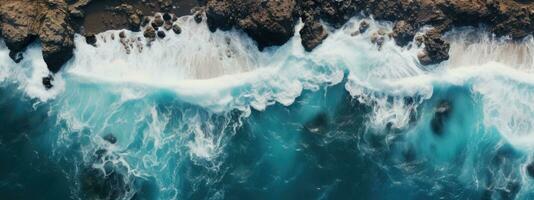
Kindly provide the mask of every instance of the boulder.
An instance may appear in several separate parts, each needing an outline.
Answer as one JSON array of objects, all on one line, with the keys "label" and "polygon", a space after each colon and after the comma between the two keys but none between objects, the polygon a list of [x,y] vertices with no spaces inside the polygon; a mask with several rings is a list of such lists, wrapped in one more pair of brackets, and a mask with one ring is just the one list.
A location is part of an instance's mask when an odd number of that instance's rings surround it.
[{"label": "boulder", "polygon": [[144,35],[145,38],[154,39],[156,37],[156,33],[155,29],[151,26],[148,26],[144,31],[143,35]]},{"label": "boulder", "polygon": [[428,65],[437,64],[446,60],[449,58],[448,52],[450,47],[450,44],[442,39],[441,33],[436,30],[437,29],[432,29],[426,33],[423,37],[423,42],[425,46],[424,52],[418,55],[419,62],[424,65]]},{"label": "boulder", "polygon": [[302,40],[302,44],[305,50],[307,51],[311,51],[316,47],[321,44],[323,40],[327,38],[328,34],[321,23],[317,20],[311,20],[307,22],[306,22],[304,26],[300,31],[301,38]]},{"label": "boulder", "polygon": [[259,50],[269,46],[285,44],[294,34],[294,27],[297,21],[296,8],[297,4],[295,0],[249,0],[224,1],[210,0],[207,3],[207,9],[206,13],[209,27],[213,31],[218,28],[223,30],[227,30],[234,27],[244,30],[247,34],[257,42]]},{"label": "boulder", "polygon": [[53,83],[54,79],[52,75],[48,75],[48,76],[42,78],[42,83],[46,90],[48,90],[52,88],[53,86],[52,81]]},{"label": "boulder", "polygon": [[50,71],[55,73],[60,69],[62,65],[72,57],[72,51],[74,47],[74,32],[71,26],[70,18],[67,4],[62,1],[51,1],[47,2],[23,0],[5,0],[0,6],[0,32],[11,52],[10,55],[14,61],[19,62],[22,58],[19,53],[25,49],[25,47],[38,38],[41,42],[44,59]]},{"label": "boulder", "polygon": [[95,35],[96,34],[87,34],[85,37],[85,39],[86,43],[94,46],[96,45],[97,39]]},{"label": "boulder", "polygon": [[159,15],[156,15],[152,23],[152,26],[155,28],[161,27],[164,23],[164,21],[161,15],[157,14]]},{"label": "boulder", "polygon": [[416,33],[416,31],[412,25],[406,21],[405,20],[401,20],[396,22],[393,29],[393,33],[392,35],[395,40],[396,44],[400,46],[404,46],[408,44],[408,43],[412,41]]},{"label": "boulder", "polygon": [[157,36],[162,39],[165,38],[166,35],[164,31],[157,31]]},{"label": "boulder", "polygon": [[431,121],[431,128],[434,133],[439,136],[443,135],[445,123],[446,123],[452,112],[452,106],[450,102],[448,101],[441,101],[437,106],[435,110],[434,116]]},{"label": "boulder", "polygon": [[173,32],[176,34],[181,34],[182,30],[180,26],[178,24],[174,24],[172,28]]}]

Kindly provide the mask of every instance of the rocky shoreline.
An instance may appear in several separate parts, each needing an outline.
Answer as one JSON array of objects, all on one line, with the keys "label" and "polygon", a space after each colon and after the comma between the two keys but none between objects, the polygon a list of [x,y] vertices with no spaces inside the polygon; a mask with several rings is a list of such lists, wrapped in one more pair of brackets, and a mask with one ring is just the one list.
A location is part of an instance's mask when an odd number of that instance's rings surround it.
[{"label": "rocky shoreline", "polygon": [[[0,34],[10,51],[10,57],[16,62],[23,60],[22,53],[29,44],[38,39],[42,45],[43,57],[50,71],[54,73],[59,71],[62,65],[72,57],[74,45],[73,39],[76,32],[85,35],[91,40],[94,35],[105,30],[126,28],[138,32],[141,24],[155,12],[170,13],[174,16],[195,14],[198,21],[206,19],[210,30],[228,30],[234,28],[242,30],[255,40],[260,50],[266,47],[285,44],[295,33],[295,27],[301,19],[304,25],[300,32],[303,47],[308,51],[312,50],[328,37],[327,28],[340,28],[344,24],[353,16],[372,17],[378,20],[390,21],[394,23],[393,33],[380,33],[380,37],[392,37],[400,47],[407,45],[415,36],[416,32],[426,25],[432,27],[419,41],[425,44],[425,50],[419,57],[420,62],[425,65],[438,63],[448,59],[449,44],[442,39],[442,34],[455,27],[483,25],[497,36],[508,36],[514,40],[520,40],[534,32],[534,2],[529,0],[401,0],[397,1],[383,0],[343,0],[339,1],[325,0],[198,0],[161,0],[157,1],[143,0],[139,1],[129,0],[4,0],[0,7]],[[365,31],[368,24],[361,23],[360,32]],[[327,23],[327,27],[320,21]]]}]

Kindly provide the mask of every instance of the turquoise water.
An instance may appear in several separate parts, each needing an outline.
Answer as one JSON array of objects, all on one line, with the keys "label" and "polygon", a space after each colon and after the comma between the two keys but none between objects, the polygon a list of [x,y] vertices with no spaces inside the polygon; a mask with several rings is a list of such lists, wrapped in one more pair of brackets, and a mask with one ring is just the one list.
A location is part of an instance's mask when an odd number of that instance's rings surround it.
[{"label": "turquoise water", "polygon": [[[194,24],[187,17],[180,19],[185,31],[137,52],[136,45],[128,55],[118,41],[99,41],[97,47],[88,46],[77,36],[75,56],[55,78],[53,90],[41,88],[40,79],[46,71],[37,45],[29,48],[22,63],[17,65],[8,59],[6,48],[0,43],[0,168],[0,199],[439,199],[533,199],[532,180],[525,168],[531,161],[533,116],[534,78],[530,71],[532,64],[532,38],[512,47],[488,36],[467,45],[462,41],[476,30],[462,30],[452,35],[451,61],[438,66],[422,67],[416,62],[417,48],[398,48],[388,39],[381,49],[369,42],[370,35],[350,36],[351,28],[360,21],[354,18],[345,28],[331,34],[324,44],[310,54],[303,51],[297,36],[286,45],[258,52],[247,37],[237,31],[209,33],[205,26]],[[372,22],[372,29],[391,29],[388,23]],[[506,57],[505,53],[516,54],[527,51],[525,60],[518,63],[523,57]],[[109,31],[98,36],[104,38],[119,31]],[[128,33],[128,37],[136,38],[135,33]]]}]

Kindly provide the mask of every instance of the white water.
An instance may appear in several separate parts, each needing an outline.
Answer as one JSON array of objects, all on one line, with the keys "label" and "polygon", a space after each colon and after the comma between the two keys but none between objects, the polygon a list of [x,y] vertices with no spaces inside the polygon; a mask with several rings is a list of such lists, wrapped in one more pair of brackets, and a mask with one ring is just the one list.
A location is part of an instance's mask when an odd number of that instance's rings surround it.
[{"label": "white water", "polygon": [[[316,90],[343,82],[346,76],[345,89],[360,102],[373,106],[368,126],[372,129],[381,130],[389,123],[395,128],[408,129],[411,111],[416,110],[425,101],[433,99],[438,88],[456,86],[465,88],[480,97],[484,129],[494,129],[515,148],[530,154],[534,146],[534,73],[534,41],[532,36],[519,44],[488,37],[483,33],[468,30],[452,31],[447,38],[451,41],[450,60],[435,66],[421,66],[416,59],[421,48],[399,48],[388,38],[381,48],[370,42],[371,35],[379,29],[391,31],[391,24],[371,21],[371,27],[366,34],[350,36],[357,29],[360,19],[353,19],[343,28],[330,34],[323,44],[310,53],[303,50],[298,33],[286,44],[280,47],[267,48],[264,52],[259,52],[252,41],[241,32],[235,31],[210,33],[205,24],[196,24],[191,17],[182,17],[178,22],[182,28],[182,34],[176,35],[170,30],[165,39],[158,39],[149,46],[139,33],[125,32],[130,43],[129,54],[118,38],[119,31],[109,31],[98,35],[97,47],[86,44],[82,36],[76,36],[75,56],[55,78],[54,89],[47,91],[41,86],[41,79],[47,72],[38,47],[30,47],[22,64],[16,64],[9,60],[5,48],[0,48],[0,81],[13,81],[32,98],[49,101],[59,98],[59,118],[68,122],[72,131],[79,131],[89,127],[99,134],[108,131],[133,133],[146,122],[148,127],[143,136],[143,141],[149,141],[141,147],[147,155],[137,155],[142,162],[119,160],[131,169],[133,174],[149,173],[142,169],[153,167],[171,170],[165,165],[172,153],[178,153],[181,147],[176,147],[176,140],[188,148],[189,155],[198,163],[207,162],[211,168],[218,168],[217,159],[224,149],[223,129],[195,110],[182,113],[185,118],[179,120],[180,127],[168,134],[163,133],[173,117],[161,114],[149,99],[128,110],[123,106],[140,99],[145,99],[156,90],[170,91],[178,100],[193,104],[217,113],[224,113],[237,109],[250,113],[251,108],[262,111],[277,102],[285,106],[291,106],[304,90]],[[85,84],[99,85],[105,93],[100,96],[85,96],[74,88]],[[435,160],[452,157],[453,151],[439,149]],[[119,135],[121,143],[135,143],[135,134]],[[457,140],[445,140],[451,149],[462,147]],[[418,97],[415,104],[407,105],[402,97]],[[114,115],[132,116],[115,125]],[[463,173],[469,174],[474,166],[466,165]],[[163,190],[176,196],[175,188],[170,187]],[[481,139],[487,135],[468,136]],[[161,157],[161,150],[171,150]],[[128,163],[138,163],[139,166],[129,166]],[[109,105],[108,109],[97,105]]]}]

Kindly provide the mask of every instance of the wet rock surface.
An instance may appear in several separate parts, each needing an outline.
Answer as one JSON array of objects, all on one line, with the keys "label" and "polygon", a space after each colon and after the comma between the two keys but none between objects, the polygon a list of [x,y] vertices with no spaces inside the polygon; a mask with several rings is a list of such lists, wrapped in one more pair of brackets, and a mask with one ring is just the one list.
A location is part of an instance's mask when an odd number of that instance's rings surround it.
[{"label": "wet rock surface", "polygon": [[72,57],[74,45],[74,33],[80,33],[85,36],[89,44],[95,45],[96,40],[95,34],[112,29],[128,29],[139,32],[144,14],[152,14],[157,11],[163,11],[181,16],[191,14],[190,9],[197,5],[196,0],[176,0],[154,1],[119,0],[102,1],[94,0],[3,0],[0,4],[0,34],[10,51],[10,56],[14,61],[19,62],[23,59],[22,53],[29,44],[37,40],[41,43],[44,59],[50,71],[55,73]]},{"label": "wet rock surface", "polygon": [[[207,20],[208,27],[213,31],[217,29],[226,30],[233,28],[241,29],[257,42],[259,50],[269,46],[285,44],[295,33],[295,27],[300,18],[305,24],[300,31],[304,48],[309,52],[319,45],[328,35],[326,28],[318,21],[322,21],[331,27],[339,28],[355,15],[372,16],[379,20],[387,20],[394,23],[394,31],[391,35],[399,46],[405,45],[412,41],[416,31],[427,25],[434,27],[433,32],[424,36],[421,42],[425,44],[425,51],[419,58],[422,65],[435,64],[448,59],[447,53],[449,46],[441,37],[444,32],[459,26],[477,26],[484,23],[487,29],[498,36],[506,36],[519,40],[534,32],[534,2],[521,0],[451,0],[447,1],[409,0],[392,1],[386,0],[352,0],[334,1],[312,0],[299,1],[295,0],[203,0],[199,1],[193,0],[114,0],[108,1],[86,0],[3,0],[0,6],[0,33],[10,51],[10,58],[19,63],[23,58],[21,53],[31,43],[37,39],[41,42],[44,60],[51,72],[57,72],[65,62],[72,57],[73,37],[76,32],[88,36],[112,29],[129,29],[133,31],[147,31],[139,29],[147,23],[145,16],[151,16],[156,12],[162,12],[161,20],[152,21],[153,26],[174,30],[167,21],[176,21],[176,17],[192,13],[196,22]],[[359,32],[365,32],[369,24],[363,24]],[[89,37],[88,43],[93,44],[96,42]],[[157,36],[149,31],[148,36],[153,37]]]},{"label": "wet rock surface", "polygon": [[[496,0],[492,1],[478,0],[452,0],[448,1],[410,0],[391,1],[387,0],[355,0],[333,1],[309,0],[305,1],[287,0],[280,1],[270,0],[237,1],[233,0],[208,0],[205,4],[208,26],[213,30],[217,29],[227,30],[233,27],[245,30],[251,37],[257,41],[260,49],[265,46],[281,44],[288,40],[289,36],[293,34],[295,26],[295,18],[302,18],[305,25],[301,31],[302,42],[306,50],[310,51],[319,43],[326,38],[322,28],[314,24],[319,18],[334,28],[339,28],[352,17],[361,13],[365,16],[372,15],[375,19],[392,21],[395,25],[394,31],[392,35],[398,45],[404,46],[411,42],[417,31],[425,25],[435,26],[435,33],[426,37],[425,44],[431,44],[426,47],[426,55],[421,57],[421,63],[425,65],[438,63],[449,58],[441,52],[448,52],[449,45],[438,37],[455,26],[477,26],[484,23],[489,30],[499,36],[508,35],[514,39],[520,39],[534,32],[534,2],[528,1]],[[361,32],[365,32],[368,26],[362,26]],[[269,37],[264,37],[263,33],[268,33]]]},{"label": "wet rock surface", "polygon": [[19,62],[23,58],[19,55],[25,48],[37,38],[41,42],[44,59],[50,71],[55,72],[59,71],[63,63],[64,63],[72,57],[74,31],[71,27],[71,23],[68,12],[69,4],[58,0],[54,1],[4,0],[0,6],[0,32],[7,46],[11,50],[10,56],[14,61]]},{"label": "wet rock surface", "polygon": [[244,0],[226,1],[208,0],[206,6],[206,15],[209,28],[213,31],[217,29],[228,30],[234,27],[244,30],[250,37],[256,40],[260,49],[270,46],[283,44],[289,40],[294,34],[294,27],[297,21],[297,3],[293,0],[268,1],[254,0]]},{"label": "wet rock surface", "polygon": [[448,52],[450,47],[450,44],[442,39],[441,33],[437,29],[432,29],[426,33],[423,37],[423,43],[425,47],[424,51],[419,54],[418,58],[422,65],[427,65],[436,64],[446,60],[449,58]]},{"label": "wet rock surface", "polygon": [[445,100],[440,102],[439,103],[435,110],[434,116],[431,121],[431,128],[434,133],[435,134],[439,136],[443,135],[444,129],[446,127],[444,127],[447,121],[451,114],[452,110],[452,106],[451,102]]}]

